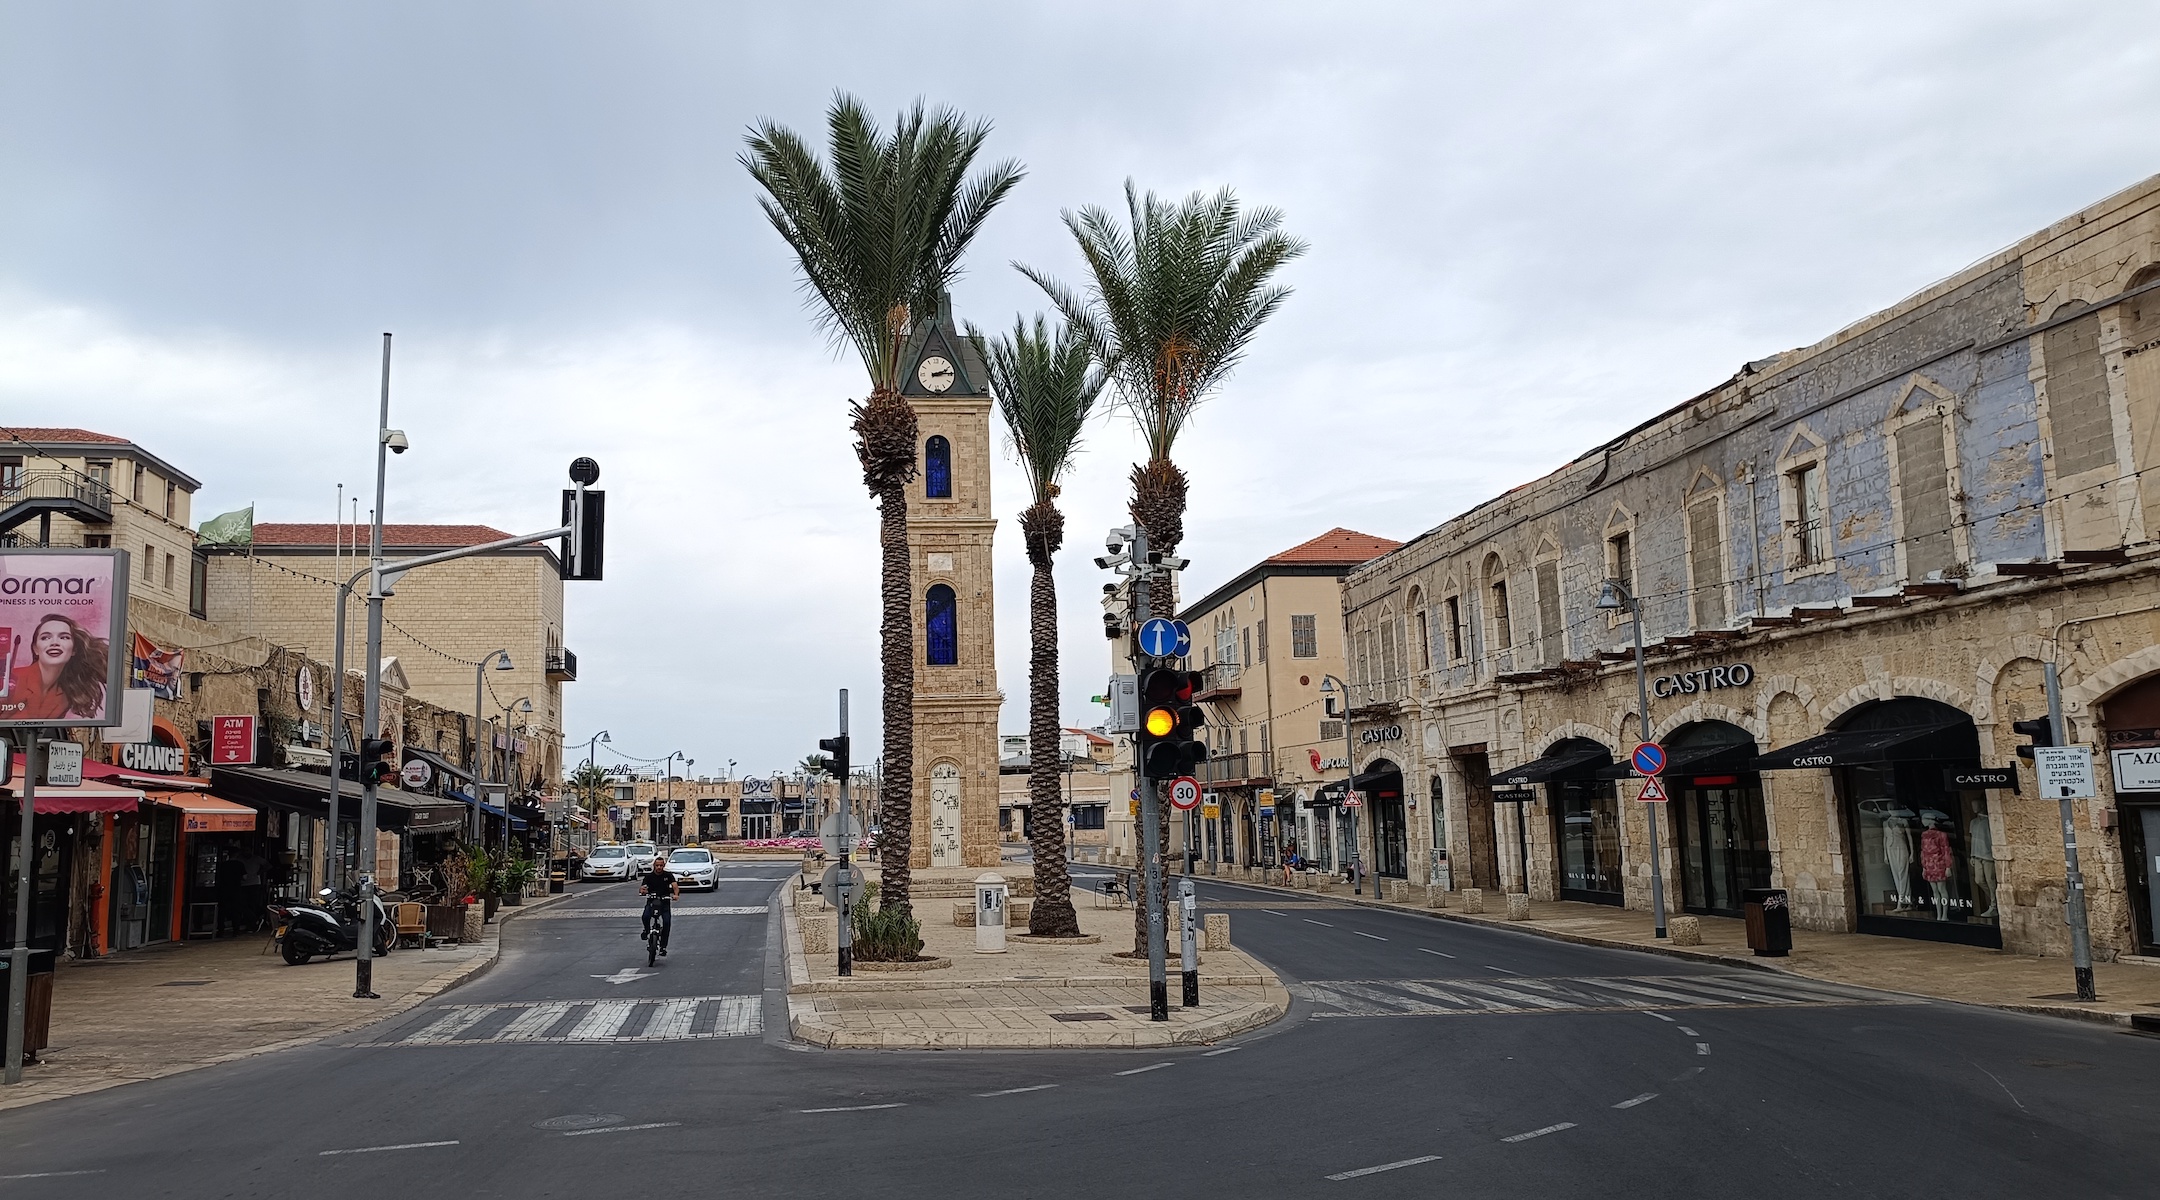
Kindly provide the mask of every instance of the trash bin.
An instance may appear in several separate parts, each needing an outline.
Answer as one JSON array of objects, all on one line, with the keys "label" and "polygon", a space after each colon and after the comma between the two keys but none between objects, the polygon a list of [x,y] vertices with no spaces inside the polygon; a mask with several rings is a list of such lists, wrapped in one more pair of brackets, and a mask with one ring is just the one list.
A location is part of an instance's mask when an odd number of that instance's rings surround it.
[{"label": "trash bin", "polygon": [[1755,955],[1761,957],[1782,957],[1788,954],[1792,946],[1790,912],[1787,892],[1782,889],[1761,888],[1757,889],[1744,889],[1742,894],[1748,943]]},{"label": "trash bin", "polygon": [[[58,949],[32,947],[29,954],[24,1050],[26,1061],[35,1062],[37,1053],[47,1047],[49,1040],[52,989]],[[0,946],[0,1013],[4,1013],[5,997],[9,994],[11,962],[11,952]]]}]

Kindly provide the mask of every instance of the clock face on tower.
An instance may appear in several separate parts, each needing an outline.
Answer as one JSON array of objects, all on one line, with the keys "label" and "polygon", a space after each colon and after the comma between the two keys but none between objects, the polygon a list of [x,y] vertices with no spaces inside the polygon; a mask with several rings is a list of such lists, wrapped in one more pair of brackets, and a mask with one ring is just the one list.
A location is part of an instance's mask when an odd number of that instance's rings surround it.
[{"label": "clock face on tower", "polygon": [[918,379],[922,387],[933,393],[943,393],[952,387],[956,378],[953,366],[945,357],[934,355],[924,358],[918,367]]}]

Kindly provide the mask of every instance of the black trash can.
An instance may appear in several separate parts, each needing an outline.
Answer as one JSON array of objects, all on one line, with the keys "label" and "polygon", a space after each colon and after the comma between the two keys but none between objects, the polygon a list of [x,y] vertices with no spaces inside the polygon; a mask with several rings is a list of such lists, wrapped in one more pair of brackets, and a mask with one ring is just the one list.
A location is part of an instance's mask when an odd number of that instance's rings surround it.
[{"label": "black trash can", "polygon": [[1744,889],[1742,894],[1748,943],[1755,955],[1761,957],[1783,957],[1789,953],[1792,945],[1789,900],[1785,889]]},{"label": "black trash can", "polygon": [[[29,955],[26,995],[27,1000],[24,1051],[27,1062],[36,1062],[38,1053],[48,1047],[52,990],[59,951],[55,948],[31,947]],[[4,1008],[10,985],[9,974],[11,967],[9,947],[0,947],[0,1016],[4,1016]]]}]

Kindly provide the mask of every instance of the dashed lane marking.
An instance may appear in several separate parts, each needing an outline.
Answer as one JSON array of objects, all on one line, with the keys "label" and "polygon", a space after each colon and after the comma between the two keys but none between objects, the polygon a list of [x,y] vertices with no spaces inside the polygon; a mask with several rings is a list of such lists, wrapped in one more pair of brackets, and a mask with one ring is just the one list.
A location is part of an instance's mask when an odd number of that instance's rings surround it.
[{"label": "dashed lane marking", "polygon": [[1340,1181],[1440,1160],[1441,1156],[1435,1155],[1426,1155],[1385,1164],[1332,1174],[1324,1177],[1330,1181]]},{"label": "dashed lane marking", "polygon": [[1483,969],[1514,975],[1519,975],[1522,973],[1511,970],[1507,968],[1490,965],[1485,965]]},{"label": "dashed lane marking", "polygon": [[359,1148],[327,1150],[319,1152],[319,1156],[331,1156],[441,1147],[460,1145],[458,1140],[445,1140],[397,1144]]},{"label": "dashed lane marking", "polygon": [[1910,1003],[1901,999],[1856,993],[1842,994],[1807,983],[1780,979],[1756,981],[1743,993],[1723,984],[1717,976],[1512,978],[1497,982],[1474,978],[1307,981],[1289,985],[1293,994],[1316,1005],[1315,1017],[1389,1017],[1585,1011],[1645,1011],[1670,1022],[1658,1009],[1709,1009],[1755,1007],[1814,1007],[1834,1005],[1881,1005]]},{"label": "dashed lane marking", "polygon": [[1267,913],[1270,915],[1282,916],[1286,916],[1288,915],[1273,909],[1261,909],[1260,911]]},{"label": "dashed lane marking", "polygon": [[73,1177],[106,1173],[106,1169],[85,1169],[83,1170],[40,1172],[0,1175],[0,1181],[9,1181],[44,1178]]},{"label": "dashed lane marking", "polygon": [[1577,1127],[1573,1122],[1564,1122],[1500,1139],[1503,1143],[1517,1143]]},{"label": "dashed lane marking", "polygon": [[763,1033],[762,997],[755,994],[632,1000],[528,1001],[452,1006],[431,1010],[434,1020],[416,1029],[396,1032],[363,1044],[409,1046],[658,1042],[753,1036]]},{"label": "dashed lane marking", "polygon": [[1700,1036],[1694,1029],[1684,1025],[1678,1026],[1678,1031],[1691,1038]]},{"label": "dashed lane marking", "polygon": [[560,1136],[583,1136],[655,1129],[679,1127],[681,1122],[654,1122],[628,1125],[606,1126],[565,1132]]},{"label": "dashed lane marking", "polygon": [[1628,1109],[1642,1104],[1656,1098],[1658,1094],[1654,1093],[1645,1093],[1611,1105],[1615,1109]]},{"label": "dashed lane marking", "polygon": [[1056,1088],[1058,1084],[1042,1084],[975,1094],[981,1098],[989,1098],[1020,1094]]},{"label": "dashed lane marking", "polygon": [[1173,1062],[1162,1062],[1151,1065],[1114,1073],[1118,1076],[1130,1076],[1153,1071],[1173,1066]]},{"label": "dashed lane marking", "polygon": [[1670,1023],[1674,1022],[1675,1018],[1659,1012],[1652,1010],[1647,1012],[1647,1015],[1662,1021]]},{"label": "dashed lane marking", "polygon": [[1325,927],[1334,928],[1332,924],[1308,918],[1304,918],[1305,922]]},{"label": "dashed lane marking", "polygon": [[1236,1052],[1244,1048],[1241,1046],[1230,1046],[1204,1052],[1200,1057],[1212,1057],[1226,1054]]},{"label": "dashed lane marking", "polygon": [[1449,959],[1456,959],[1455,955],[1427,948],[1418,948],[1421,952]]},{"label": "dashed lane marking", "polygon": [[798,1111],[805,1114],[813,1114],[870,1111],[905,1107],[905,1103],[895,1103],[803,1109]]},{"label": "dashed lane marking", "polygon": [[1366,937],[1373,940],[1387,941],[1390,939],[1361,931],[1352,931],[1359,936]]},{"label": "dashed lane marking", "polygon": [[1705,1056],[1712,1054],[1708,1043],[1699,1041],[1695,1043],[1698,1055]]},{"label": "dashed lane marking", "polygon": [[[550,908],[529,914],[532,919],[616,919],[641,917],[644,911],[643,906],[575,909]],[[677,920],[692,917],[766,915],[771,910],[769,905],[747,906],[691,905],[676,902],[671,911]]]}]

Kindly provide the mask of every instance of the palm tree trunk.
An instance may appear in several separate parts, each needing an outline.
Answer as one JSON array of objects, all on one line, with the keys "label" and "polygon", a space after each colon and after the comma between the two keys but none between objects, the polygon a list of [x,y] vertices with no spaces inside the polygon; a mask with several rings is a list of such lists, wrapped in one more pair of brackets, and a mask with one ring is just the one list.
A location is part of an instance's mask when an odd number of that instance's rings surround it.
[{"label": "palm tree trunk", "polygon": [[[1131,476],[1133,495],[1128,511],[1149,536],[1149,549],[1168,557],[1174,554],[1184,532],[1182,522],[1187,500],[1187,476],[1168,458],[1160,458],[1134,467]],[[1148,949],[1147,904],[1141,890],[1145,882],[1146,853],[1158,854],[1164,863],[1158,894],[1166,922],[1170,913],[1169,860],[1171,809],[1163,805],[1159,788],[1156,797],[1160,815],[1157,845],[1144,853],[1135,875],[1135,955],[1145,955]],[[1167,611],[1173,598],[1165,591],[1151,596],[1152,604]],[[1150,780],[1148,786],[1153,789],[1160,781]]]},{"label": "palm tree trunk", "polygon": [[880,512],[883,772],[880,784],[880,908],[910,907],[911,891],[914,649],[912,557],[908,541],[906,488],[915,471],[916,414],[895,391],[879,390],[855,410],[858,455]]},{"label": "palm tree trunk", "polygon": [[1073,938],[1079,933],[1065,858],[1065,830],[1059,784],[1061,746],[1056,591],[1051,559],[1062,542],[1064,517],[1048,499],[1025,509],[1020,519],[1027,554],[1034,568],[1031,584],[1030,735],[1029,832],[1036,894],[1029,918],[1030,935]]}]

